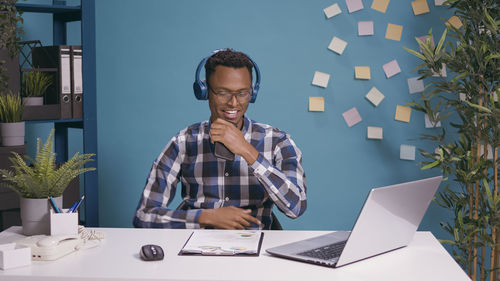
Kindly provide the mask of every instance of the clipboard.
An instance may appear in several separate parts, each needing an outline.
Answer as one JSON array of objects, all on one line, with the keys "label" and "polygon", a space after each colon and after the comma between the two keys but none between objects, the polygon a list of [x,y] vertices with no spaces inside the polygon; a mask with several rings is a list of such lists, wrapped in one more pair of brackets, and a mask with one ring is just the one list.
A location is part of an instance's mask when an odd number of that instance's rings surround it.
[{"label": "clipboard", "polygon": [[254,230],[197,230],[192,232],[180,251],[177,255],[229,256],[252,256],[259,257],[262,243],[264,234],[262,231]]}]

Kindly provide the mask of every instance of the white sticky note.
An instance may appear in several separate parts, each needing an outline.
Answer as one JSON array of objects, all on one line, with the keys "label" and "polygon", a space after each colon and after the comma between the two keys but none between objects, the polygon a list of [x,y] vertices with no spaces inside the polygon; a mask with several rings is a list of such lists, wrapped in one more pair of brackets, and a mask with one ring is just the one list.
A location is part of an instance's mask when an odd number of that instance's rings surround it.
[{"label": "white sticky note", "polygon": [[363,9],[364,7],[362,1],[363,0],[346,0],[346,2],[348,9],[349,13],[352,13]]},{"label": "white sticky note", "polygon": [[339,54],[340,56],[343,53],[347,45],[347,42],[337,37],[334,37],[331,41],[328,47],[328,49],[329,49]]},{"label": "white sticky note", "polygon": [[317,71],[316,71],[313,78],[312,84],[321,87],[326,88],[328,85],[329,80],[330,76],[329,74]]},{"label": "white sticky note", "polygon": [[397,62],[397,60],[393,60],[383,65],[383,69],[385,73],[387,78],[389,78],[401,72],[401,70]]},{"label": "white sticky note", "polygon": [[401,145],[400,148],[400,159],[405,160],[415,160],[415,154],[416,148],[415,146],[407,145]]},{"label": "white sticky note", "polygon": [[494,91],[493,93],[492,91],[493,98],[495,102],[498,102],[498,95],[496,91]]},{"label": "white sticky note", "polygon": [[423,80],[419,80],[418,78],[420,77],[416,77],[412,78],[409,78],[408,81],[409,93],[412,94],[416,93],[423,92],[425,88]]},{"label": "white sticky note", "polygon": [[[491,144],[488,144],[487,147],[487,153],[488,151],[487,159],[492,160],[493,160],[493,150]],[[481,144],[480,152],[482,157],[484,154],[484,146],[485,145]]]},{"label": "white sticky note", "polygon": [[434,1],[435,5],[436,6],[442,6],[443,4],[446,0],[436,0]]},{"label": "white sticky note", "polygon": [[383,139],[383,128],[381,127],[376,127],[368,126],[367,129],[367,138],[370,139]]},{"label": "white sticky note", "polygon": [[372,87],[370,91],[367,93],[365,97],[375,106],[378,106],[380,103],[385,97],[376,87]]},{"label": "white sticky note", "polygon": [[342,114],[344,118],[346,123],[347,123],[348,127],[351,127],[358,123],[362,121],[362,119],[357,110],[355,107],[354,107],[349,110],[345,112]]},{"label": "white sticky note", "polygon": [[467,98],[466,94],[464,93],[459,93],[459,98],[461,101],[465,101]]},{"label": "white sticky note", "polygon": [[358,35],[361,36],[369,36],[374,34],[374,22],[372,21],[359,21],[358,24]]},{"label": "white sticky note", "polygon": [[433,77],[447,77],[446,66],[446,64],[444,63],[442,63],[442,67],[439,73],[437,73],[433,71]]},{"label": "white sticky note", "polygon": [[330,18],[335,16],[341,13],[342,12],[338,4],[336,3],[328,7],[323,9],[325,14],[327,18]]},{"label": "white sticky note", "polygon": [[[430,128],[441,127],[441,122],[439,121],[436,123],[431,122],[429,118],[428,114],[426,114],[424,115],[425,121],[425,128]],[[439,115],[439,113],[437,113],[437,118]]]}]

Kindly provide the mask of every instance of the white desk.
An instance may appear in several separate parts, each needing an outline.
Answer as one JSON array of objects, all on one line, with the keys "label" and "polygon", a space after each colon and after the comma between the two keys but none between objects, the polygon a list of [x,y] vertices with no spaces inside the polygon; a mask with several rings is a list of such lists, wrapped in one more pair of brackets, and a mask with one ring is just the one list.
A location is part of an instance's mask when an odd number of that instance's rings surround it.
[{"label": "white desk", "polygon": [[[75,252],[59,260],[50,262],[34,261],[31,266],[10,269],[4,271],[0,270],[0,280],[137,280],[279,280],[315,281],[320,280],[368,280],[372,281],[411,280],[420,281],[443,280],[464,281],[470,279],[430,232],[418,232],[411,244],[407,247],[336,269],[330,268],[273,257],[266,253],[265,249],[282,244],[327,233],[327,231],[265,231],[260,257],[219,257],[197,256],[177,256],[192,230],[142,229],[126,229],[98,228],[98,230],[106,233],[107,237],[99,247]],[[138,254],[140,247],[145,244],[159,244],[165,251],[165,257],[163,261],[147,262],[141,261]],[[20,227],[14,227],[0,233],[0,244],[10,242],[20,237]]]}]

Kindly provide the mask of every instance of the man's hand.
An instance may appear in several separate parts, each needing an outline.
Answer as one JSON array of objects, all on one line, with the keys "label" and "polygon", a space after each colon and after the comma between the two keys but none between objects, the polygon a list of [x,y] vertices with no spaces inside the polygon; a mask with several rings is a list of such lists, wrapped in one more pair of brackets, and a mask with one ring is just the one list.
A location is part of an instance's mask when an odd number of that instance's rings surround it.
[{"label": "man's hand", "polygon": [[257,159],[259,154],[257,150],[249,143],[245,139],[242,131],[235,127],[233,123],[227,121],[220,118],[217,118],[211,125],[210,131],[211,141],[212,143],[216,142],[220,142],[224,144],[229,150],[235,154],[241,155],[247,162],[248,164],[252,165]]},{"label": "man's hand", "polygon": [[199,221],[200,225],[205,226],[209,225],[220,229],[244,229],[250,226],[250,221],[258,225],[262,225],[260,221],[254,217],[250,215],[251,210],[243,209],[232,206],[228,206],[217,209],[209,209],[203,210],[200,216]]}]

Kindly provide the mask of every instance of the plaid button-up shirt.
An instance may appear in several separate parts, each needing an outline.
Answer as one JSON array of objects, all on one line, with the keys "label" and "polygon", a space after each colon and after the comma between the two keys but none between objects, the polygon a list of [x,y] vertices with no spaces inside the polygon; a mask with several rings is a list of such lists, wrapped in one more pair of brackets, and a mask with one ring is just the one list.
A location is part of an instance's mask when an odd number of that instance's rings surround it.
[{"label": "plaid button-up shirt", "polygon": [[[271,212],[275,204],[287,217],[296,218],[306,210],[306,195],[305,174],[301,164],[302,157],[300,151],[288,134],[268,125],[255,122],[244,116],[243,137],[261,154],[251,166],[238,154],[232,162],[217,158],[213,154],[214,146],[210,141],[210,121],[205,121],[189,126],[173,137],[155,161],[150,172],[133,221],[136,227],[171,228],[200,228],[199,219],[202,210],[232,206],[251,210],[251,214],[262,222],[264,229],[270,229],[272,221]],[[181,194],[184,202],[176,209],[167,208],[174,197],[179,179],[182,186]],[[252,223],[251,228],[260,228]]]}]

